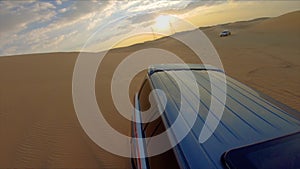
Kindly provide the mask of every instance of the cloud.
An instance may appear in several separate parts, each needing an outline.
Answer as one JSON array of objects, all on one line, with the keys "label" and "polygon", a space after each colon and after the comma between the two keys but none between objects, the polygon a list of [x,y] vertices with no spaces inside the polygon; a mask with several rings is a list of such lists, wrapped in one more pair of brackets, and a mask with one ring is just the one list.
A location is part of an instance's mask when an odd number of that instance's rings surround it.
[{"label": "cloud", "polygon": [[[0,1],[0,55],[6,55],[27,53],[57,51],[78,50],[90,36],[99,29],[103,29],[103,33],[97,39],[102,43],[108,43],[114,37],[124,35],[129,32],[140,26],[147,27],[152,25],[156,17],[161,13],[178,13],[190,10],[209,2],[187,1],[152,1],[148,0],[144,1],[66,1],[57,0],[48,2],[43,1],[39,2],[33,1]],[[104,27],[109,23],[115,21],[124,16],[128,16],[127,18],[116,22],[114,25],[108,28]]]},{"label": "cloud", "polygon": [[67,11],[67,8],[63,8],[58,11],[61,13],[63,13]]},{"label": "cloud", "polygon": [[41,3],[39,2],[35,3],[29,2],[17,2],[15,3],[11,1],[4,1],[0,2],[0,34],[2,34],[8,32],[17,32],[21,30],[19,29],[26,29],[29,24],[37,22],[41,23],[49,20],[53,18],[56,14],[56,12],[50,9],[55,9],[55,6],[50,3],[45,2]]},{"label": "cloud", "polygon": [[57,5],[62,5],[62,1],[61,0],[57,0],[55,1]]},{"label": "cloud", "polygon": [[156,18],[159,14],[160,13],[146,13],[142,14],[138,14],[131,16],[128,18],[127,19],[131,21],[132,24],[140,23],[152,20]]},{"label": "cloud", "polygon": [[146,0],[141,3],[143,5],[140,5],[130,8],[129,12],[138,12],[145,11],[149,12],[154,11],[158,11],[163,9],[170,8],[174,7],[175,5],[179,5],[187,1],[154,1]]},{"label": "cloud", "polygon": [[35,7],[33,7],[33,11],[36,12],[37,12],[50,9],[55,9],[56,8],[52,3],[48,2],[37,2],[36,4],[35,2]]}]

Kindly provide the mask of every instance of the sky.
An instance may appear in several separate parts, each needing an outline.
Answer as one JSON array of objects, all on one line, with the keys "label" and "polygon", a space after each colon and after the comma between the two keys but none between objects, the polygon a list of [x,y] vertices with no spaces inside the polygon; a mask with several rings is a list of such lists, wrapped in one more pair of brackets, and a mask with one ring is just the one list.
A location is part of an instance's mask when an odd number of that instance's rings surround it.
[{"label": "sky", "polygon": [[[147,28],[152,31],[162,31],[169,34],[185,30],[176,25],[170,28],[172,20],[168,15],[174,16],[191,23],[198,27],[251,19],[262,17],[271,17],[278,16],[293,11],[300,10],[300,1],[235,1],[231,0],[225,1],[213,1],[209,0],[195,1],[189,1],[185,0],[177,1],[156,1],[152,0],[130,1],[82,1],[55,0],[51,1],[0,1],[0,56],[4,56],[31,53],[66,52],[71,51],[83,51],[96,52],[108,49],[114,41],[114,38],[125,36],[139,28]],[[151,39],[151,35],[146,35],[142,38],[131,38],[131,41],[123,44],[128,45]],[[95,32],[97,32],[97,40],[95,44],[91,44],[84,46],[86,42],[91,36],[95,36]]]}]

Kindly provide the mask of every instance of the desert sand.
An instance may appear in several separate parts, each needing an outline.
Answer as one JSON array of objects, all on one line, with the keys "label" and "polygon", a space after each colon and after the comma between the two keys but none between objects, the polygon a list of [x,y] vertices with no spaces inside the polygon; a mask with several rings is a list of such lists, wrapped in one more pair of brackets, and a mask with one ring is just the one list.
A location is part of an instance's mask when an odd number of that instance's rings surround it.
[{"label": "desert sand", "polygon": [[[76,59],[79,53],[68,53],[33,54],[14,56],[0,57],[0,168],[130,168],[130,160],[112,154],[102,149],[90,140],[81,127],[75,113],[72,100],[72,75]],[[295,109],[300,111],[300,51],[299,47],[300,41],[300,11],[273,18],[266,18],[202,28],[218,51],[225,70],[228,75],[254,88]],[[114,70],[127,55],[139,50],[154,47],[168,50],[179,56],[188,63],[201,63],[191,51],[174,40],[168,37],[123,48],[111,50],[100,66],[96,80],[96,94],[99,105],[105,117],[116,130],[128,135],[130,130],[130,122],[119,115],[113,105],[110,93],[110,84]],[[141,85],[146,72],[141,72],[131,84],[129,93],[131,98]],[[231,29],[232,35],[221,39],[218,35],[224,29]]]}]

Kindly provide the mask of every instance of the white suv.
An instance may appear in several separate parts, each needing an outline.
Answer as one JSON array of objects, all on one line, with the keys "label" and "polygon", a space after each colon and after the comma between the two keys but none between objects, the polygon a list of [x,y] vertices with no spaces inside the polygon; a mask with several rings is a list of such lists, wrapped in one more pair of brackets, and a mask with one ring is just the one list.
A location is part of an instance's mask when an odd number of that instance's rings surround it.
[{"label": "white suv", "polygon": [[232,34],[231,33],[229,30],[225,30],[220,33],[220,37],[228,36]]}]

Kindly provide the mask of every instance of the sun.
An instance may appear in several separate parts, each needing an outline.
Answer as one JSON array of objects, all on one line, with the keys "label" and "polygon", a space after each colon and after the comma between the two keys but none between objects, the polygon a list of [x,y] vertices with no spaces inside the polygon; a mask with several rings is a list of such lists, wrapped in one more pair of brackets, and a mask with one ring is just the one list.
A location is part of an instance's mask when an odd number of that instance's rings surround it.
[{"label": "sun", "polygon": [[171,19],[171,17],[167,15],[159,15],[155,20],[155,28],[162,31],[168,31],[166,30],[170,29]]}]

